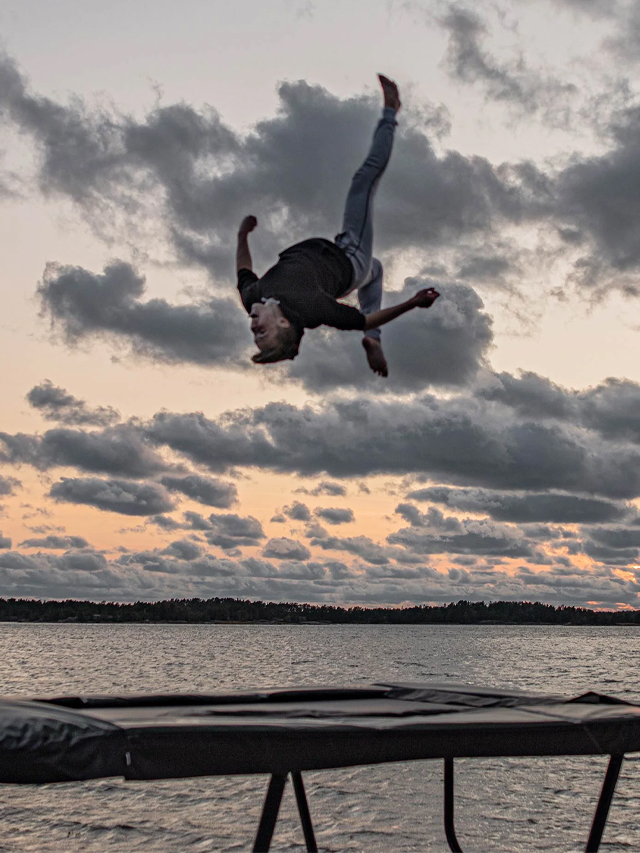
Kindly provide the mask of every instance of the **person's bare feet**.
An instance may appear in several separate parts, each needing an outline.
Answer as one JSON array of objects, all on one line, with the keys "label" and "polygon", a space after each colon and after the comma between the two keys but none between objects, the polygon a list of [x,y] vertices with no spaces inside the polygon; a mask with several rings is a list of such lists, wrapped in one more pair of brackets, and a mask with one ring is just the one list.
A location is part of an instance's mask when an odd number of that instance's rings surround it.
[{"label": "person's bare feet", "polygon": [[389,107],[397,111],[400,109],[401,105],[397,84],[382,74],[377,74],[382,87],[384,98],[384,106]]},{"label": "person's bare feet", "polygon": [[371,369],[380,376],[388,377],[388,365],[380,341],[369,336],[364,336],[362,343],[366,353],[368,363]]}]

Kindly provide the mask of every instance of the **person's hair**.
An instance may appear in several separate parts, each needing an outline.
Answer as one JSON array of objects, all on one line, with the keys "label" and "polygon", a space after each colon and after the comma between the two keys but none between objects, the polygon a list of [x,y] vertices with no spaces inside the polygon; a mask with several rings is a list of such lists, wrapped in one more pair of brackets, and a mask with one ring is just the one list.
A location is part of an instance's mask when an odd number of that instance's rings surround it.
[{"label": "person's hair", "polygon": [[294,325],[283,327],[278,327],[276,334],[276,344],[269,349],[260,351],[252,356],[252,361],[257,364],[264,364],[277,362],[285,360],[292,360],[298,355],[300,342],[302,334]]}]

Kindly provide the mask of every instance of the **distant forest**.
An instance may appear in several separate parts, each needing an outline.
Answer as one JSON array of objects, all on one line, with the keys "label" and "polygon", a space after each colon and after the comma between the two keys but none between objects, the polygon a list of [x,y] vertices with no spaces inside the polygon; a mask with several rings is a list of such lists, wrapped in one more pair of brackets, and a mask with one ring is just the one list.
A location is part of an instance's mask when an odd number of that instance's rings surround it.
[{"label": "distant forest", "polygon": [[418,606],[402,608],[365,608],[357,606],[345,608],[335,606],[292,603],[274,603],[215,597],[208,599],[174,599],[157,602],[116,603],[69,600],[63,601],[14,599],[0,599],[0,622],[93,623],[182,623],[357,624],[506,624],[605,625],[640,625],[640,610],[605,611],[567,606],[556,607],[541,603],[500,601],[487,603],[462,600],[442,606]]}]

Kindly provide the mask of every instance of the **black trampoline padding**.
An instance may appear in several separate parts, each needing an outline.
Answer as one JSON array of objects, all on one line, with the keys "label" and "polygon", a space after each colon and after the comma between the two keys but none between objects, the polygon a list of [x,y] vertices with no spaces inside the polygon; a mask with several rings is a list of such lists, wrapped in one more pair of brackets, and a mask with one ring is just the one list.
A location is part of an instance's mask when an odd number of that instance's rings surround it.
[{"label": "black trampoline padding", "polygon": [[36,783],[120,776],[130,779],[155,779],[193,776],[265,773],[285,776],[288,772],[431,758],[610,754],[640,751],[640,706],[594,693],[568,700],[562,697],[444,684],[380,684],[350,687],[331,686],[217,694],[41,697],[32,700],[0,699],[0,782]]}]

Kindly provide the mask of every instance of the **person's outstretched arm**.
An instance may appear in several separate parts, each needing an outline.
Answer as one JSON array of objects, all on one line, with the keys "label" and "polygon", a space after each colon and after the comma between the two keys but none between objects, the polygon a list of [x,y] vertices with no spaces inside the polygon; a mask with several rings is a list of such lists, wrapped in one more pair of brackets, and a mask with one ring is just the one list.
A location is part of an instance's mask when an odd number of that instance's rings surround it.
[{"label": "person's outstretched arm", "polygon": [[248,234],[256,228],[257,224],[256,216],[250,215],[244,218],[240,225],[237,240],[236,265],[236,271],[243,269],[253,270],[251,256],[248,241]]},{"label": "person's outstretched arm", "polygon": [[429,308],[440,295],[434,288],[427,288],[420,291],[408,300],[406,302],[365,315],[365,324],[364,331],[368,331],[379,327],[415,308]]}]

